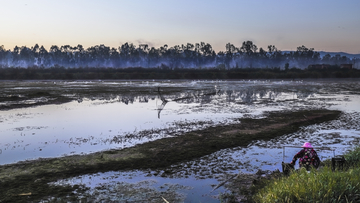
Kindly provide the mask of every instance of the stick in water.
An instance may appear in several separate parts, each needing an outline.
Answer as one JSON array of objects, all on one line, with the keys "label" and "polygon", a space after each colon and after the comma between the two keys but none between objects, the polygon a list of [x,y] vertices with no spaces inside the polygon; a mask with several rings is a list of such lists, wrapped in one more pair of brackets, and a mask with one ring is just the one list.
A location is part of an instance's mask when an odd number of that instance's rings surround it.
[{"label": "stick in water", "polygon": [[220,187],[230,180],[236,177],[236,178],[241,174],[239,173],[238,175],[234,175],[226,180],[217,185],[211,192],[212,192]]},{"label": "stick in water", "polygon": [[166,203],[170,203],[163,197],[162,198]]}]

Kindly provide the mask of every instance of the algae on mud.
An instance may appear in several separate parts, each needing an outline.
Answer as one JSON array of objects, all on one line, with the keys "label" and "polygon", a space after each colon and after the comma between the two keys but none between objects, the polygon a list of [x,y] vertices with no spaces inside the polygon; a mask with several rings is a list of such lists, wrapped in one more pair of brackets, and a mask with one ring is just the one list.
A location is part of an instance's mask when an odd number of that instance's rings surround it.
[{"label": "algae on mud", "polygon": [[[340,115],[341,111],[321,110],[304,110],[295,112],[278,112],[268,113],[267,118],[257,119],[245,118],[239,119],[241,124],[233,124],[222,126],[211,127],[201,130],[197,130],[174,137],[161,139],[155,141],[137,145],[133,147],[120,150],[114,150],[106,151],[85,155],[76,155],[59,158],[41,159],[0,166],[0,188],[8,188],[0,191],[0,202],[15,201],[38,201],[45,197],[64,197],[68,196],[76,198],[76,191],[87,190],[79,186],[56,186],[47,184],[60,179],[67,178],[85,174],[118,170],[160,168],[168,166],[172,164],[190,160],[207,155],[222,149],[240,146],[246,146],[256,140],[268,140],[289,133],[297,131],[300,127],[323,122],[335,119]],[[24,193],[31,193],[31,195],[19,196]],[[166,173],[173,173],[167,169]]]}]

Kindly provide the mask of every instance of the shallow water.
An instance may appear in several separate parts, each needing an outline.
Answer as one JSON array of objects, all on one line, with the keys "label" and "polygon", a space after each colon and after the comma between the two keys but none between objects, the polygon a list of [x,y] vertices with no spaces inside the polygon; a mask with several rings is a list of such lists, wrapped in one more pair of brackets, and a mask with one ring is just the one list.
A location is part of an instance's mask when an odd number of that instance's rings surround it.
[{"label": "shallow water", "polygon": [[[61,81],[27,82],[1,82],[1,95],[17,94],[20,98],[28,92],[39,89],[72,97],[75,101],[57,105],[48,105],[4,111],[0,113],[0,165],[31,159],[88,153],[110,149],[121,148],[169,136],[175,136],[183,132],[210,126],[234,123],[237,117],[261,117],[264,111],[274,111],[324,108],[341,110],[345,113],[338,120],[305,127],[295,133],[265,142],[257,141],[244,148],[225,149],[197,160],[170,166],[177,172],[169,178],[161,171],[142,171],[112,172],[84,176],[64,181],[74,184],[82,183],[93,188],[90,192],[98,191],[100,186],[107,195],[117,197],[119,192],[111,188],[132,184],[151,189],[149,196],[170,187],[164,183],[175,184],[166,193],[174,196],[177,202],[217,201],[216,196],[227,189],[222,187],[211,193],[212,187],[227,174],[242,172],[247,173],[254,173],[258,170],[273,170],[280,169],[282,161],[288,162],[299,149],[285,146],[301,146],[303,142],[309,141],[316,147],[321,159],[331,158],[335,154],[342,154],[354,145],[359,144],[360,134],[360,80],[336,80],[274,81],[260,80],[262,81],[91,81],[67,82]],[[162,98],[169,101],[164,105]],[[131,197],[135,200],[143,197]]]},{"label": "shallow water", "polygon": [[[21,98],[29,91],[57,92],[61,95],[72,95],[75,101],[57,105],[48,105],[10,110],[1,112],[0,120],[1,124],[0,129],[1,138],[0,147],[2,153],[0,163],[4,164],[31,159],[95,152],[109,149],[126,147],[190,130],[213,125],[232,123],[234,118],[252,115],[258,115],[265,111],[280,110],[290,108],[287,100],[300,101],[304,99],[302,93],[280,90],[284,84],[293,86],[302,83],[300,82],[243,81],[192,81],[188,82],[178,81],[145,82],[141,81],[131,82],[121,81],[104,82],[100,81],[86,82],[47,82],[3,82],[1,95],[15,95]],[[169,101],[163,107],[158,91],[159,86],[162,95]],[[40,97],[32,100],[46,100],[46,97]],[[178,100],[177,102],[171,101],[180,98],[187,98]],[[214,92],[218,93],[214,95],[206,95]],[[32,103],[26,100],[22,103]]]}]

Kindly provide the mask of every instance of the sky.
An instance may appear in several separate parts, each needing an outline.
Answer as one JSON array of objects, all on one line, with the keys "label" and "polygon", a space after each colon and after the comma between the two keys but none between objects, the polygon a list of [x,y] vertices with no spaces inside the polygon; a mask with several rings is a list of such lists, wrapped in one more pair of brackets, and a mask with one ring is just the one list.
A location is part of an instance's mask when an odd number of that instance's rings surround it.
[{"label": "sky", "polygon": [[80,43],[85,48],[101,44],[116,48],[127,42],[135,45],[144,44],[157,48],[166,44],[170,47],[183,44],[204,42],[210,44],[216,52],[224,51],[226,43],[231,43],[240,48],[243,41],[251,40],[259,49],[261,47],[266,50],[268,45],[274,45],[281,51],[295,51],[297,47],[304,45],[308,48],[313,48],[317,51],[340,52],[360,54],[360,0],[303,0],[299,1],[279,0],[156,0],[0,0],[0,46],[12,50],[16,46],[24,46],[31,47],[37,44],[42,45],[48,50],[53,45],[61,46],[65,45],[76,46]]}]

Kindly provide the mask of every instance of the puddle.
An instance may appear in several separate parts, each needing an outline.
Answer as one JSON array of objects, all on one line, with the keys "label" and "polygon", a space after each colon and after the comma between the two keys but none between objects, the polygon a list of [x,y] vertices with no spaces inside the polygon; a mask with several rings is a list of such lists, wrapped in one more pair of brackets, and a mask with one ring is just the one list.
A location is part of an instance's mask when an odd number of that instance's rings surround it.
[{"label": "puddle", "polygon": [[197,179],[193,176],[183,179],[178,179],[154,176],[142,171],[130,171],[125,172],[114,172],[100,173],[91,175],[87,175],[71,179],[59,181],[53,184],[57,185],[72,184],[85,184],[89,189],[86,193],[82,194],[82,198],[84,198],[88,201],[100,202],[115,201],[142,202],[164,202],[163,198],[170,202],[218,202],[218,196],[219,192],[224,192],[224,189],[220,188],[215,192],[210,192],[214,189],[211,187],[216,185],[219,183],[214,179]]}]

